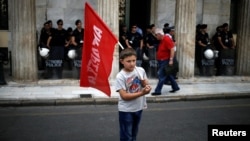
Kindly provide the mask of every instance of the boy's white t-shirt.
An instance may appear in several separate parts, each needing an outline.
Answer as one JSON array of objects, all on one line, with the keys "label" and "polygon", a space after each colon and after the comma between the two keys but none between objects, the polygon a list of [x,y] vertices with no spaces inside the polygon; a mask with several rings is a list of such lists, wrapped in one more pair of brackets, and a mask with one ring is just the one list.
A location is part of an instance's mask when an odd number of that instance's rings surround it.
[{"label": "boy's white t-shirt", "polygon": [[[123,69],[117,74],[116,79],[115,87],[116,91],[120,91],[118,90],[123,89],[125,90],[129,93],[133,93],[141,91],[142,87],[140,79],[141,80],[147,79],[147,78],[145,70],[141,67],[137,67],[131,72],[125,72]],[[120,95],[119,97],[118,106],[118,110],[124,112],[136,112],[140,110],[144,109],[147,107],[146,98],[145,96],[138,97],[138,98],[128,101],[122,99]]]}]

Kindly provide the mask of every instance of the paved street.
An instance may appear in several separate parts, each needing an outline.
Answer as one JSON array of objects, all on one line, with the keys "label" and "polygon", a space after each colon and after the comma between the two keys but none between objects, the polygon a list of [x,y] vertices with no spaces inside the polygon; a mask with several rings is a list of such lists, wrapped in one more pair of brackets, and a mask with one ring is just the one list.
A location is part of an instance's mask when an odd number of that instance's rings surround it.
[{"label": "paved street", "polygon": [[[79,105],[94,104],[98,103],[102,104],[115,103],[116,105],[119,94],[115,91],[114,84],[115,82],[111,81],[111,97],[109,97],[105,94],[98,90],[90,87],[80,87],[78,80],[63,79],[61,80],[39,80],[38,82],[30,83],[23,83],[11,81],[8,81],[8,85],[0,86],[0,106],[21,106],[44,105],[50,106],[59,105]],[[224,98],[239,97],[250,97],[250,77],[240,77],[237,76],[233,77],[207,77],[188,79],[178,79],[178,82],[181,89],[175,93],[169,93],[172,87],[168,85],[164,85],[161,96],[152,96],[151,94],[145,95],[149,98],[146,99],[151,102],[160,102],[181,100],[200,99]],[[150,82],[152,89],[152,93],[155,88],[158,81],[153,78]]]},{"label": "paved street", "polygon": [[[31,107],[0,107],[0,140],[3,141],[119,141],[119,128],[117,109],[117,105],[83,105],[79,106],[53,106]],[[191,101],[184,101],[160,103],[149,103],[148,109],[144,111],[141,123],[138,137],[138,141],[163,141],[167,140],[172,141],[207,141],[207,126],[210,124],[250,124],[250,99],[244,98],[246,99],[229,99],[213,100]]]}]

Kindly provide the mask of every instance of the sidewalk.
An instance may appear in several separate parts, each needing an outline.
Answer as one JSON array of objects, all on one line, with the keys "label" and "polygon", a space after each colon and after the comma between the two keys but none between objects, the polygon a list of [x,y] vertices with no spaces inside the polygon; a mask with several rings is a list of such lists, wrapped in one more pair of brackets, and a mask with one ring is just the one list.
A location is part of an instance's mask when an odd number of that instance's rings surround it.
[{"label": "sidewalk", "polygon": [[[8,85],[0,85],[0,106],[32,106],[36,105],[40,106],[45,105],[73,105],[96,104],[117,104],[118,99],[119,95],[114,89],[113,82],[111,82],[111,97],[106,96],[105,94],[93,88],[87,88],[79,87],[79,80],[61,79],[63,80],[39,80],[38,82],[26,84],[8,81]],[[172,88],[168,85],[164,85],[161,96],[153,96],[150,94],[147,95],[147,102],[162,102],[184,100],[197,100],[204,99],[225,98],[229,98],[250,97],[250,77],[243,77],[231,76],[229,77],[205,77],[189,79],[177,80],[181,89],[175,93],[171,93],[167,92]],[[153,92],[158,80],[150,80],[150,83],[153,88],[151,92]]]}]

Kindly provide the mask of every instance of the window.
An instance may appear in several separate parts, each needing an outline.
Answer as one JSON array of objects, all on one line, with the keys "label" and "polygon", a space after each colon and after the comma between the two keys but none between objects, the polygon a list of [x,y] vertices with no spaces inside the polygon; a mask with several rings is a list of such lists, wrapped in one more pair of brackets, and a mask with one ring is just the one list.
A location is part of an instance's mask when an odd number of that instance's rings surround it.
[{"label": "window", "polygon": [[0,0],[0,30],[8,30],[8,1],[6,0]]}]

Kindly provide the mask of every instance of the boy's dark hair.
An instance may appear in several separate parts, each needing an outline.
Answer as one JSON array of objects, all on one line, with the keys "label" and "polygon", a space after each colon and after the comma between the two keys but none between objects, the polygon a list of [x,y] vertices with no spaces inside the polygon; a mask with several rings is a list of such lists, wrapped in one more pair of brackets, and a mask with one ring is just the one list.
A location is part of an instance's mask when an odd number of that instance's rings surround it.
[{"label": "boy's dark hair", "polygon": [[136,51],[132,48],[127,48],[123,50],[120,52],[119,60],[120,59],[125,59],[126,57],[133,56],[137,56],[136,53]]}]

